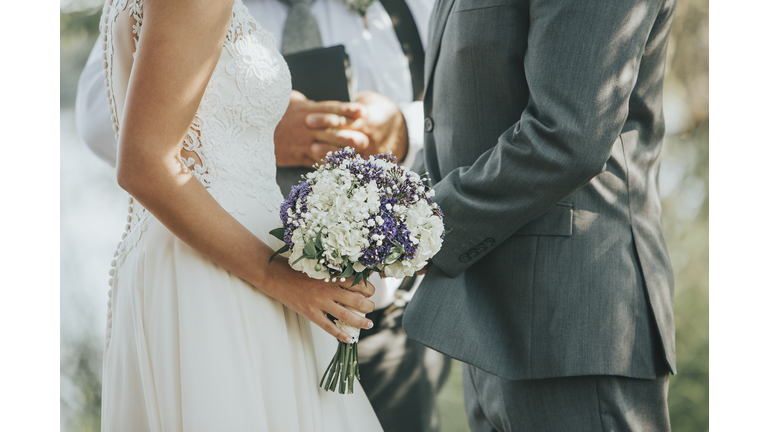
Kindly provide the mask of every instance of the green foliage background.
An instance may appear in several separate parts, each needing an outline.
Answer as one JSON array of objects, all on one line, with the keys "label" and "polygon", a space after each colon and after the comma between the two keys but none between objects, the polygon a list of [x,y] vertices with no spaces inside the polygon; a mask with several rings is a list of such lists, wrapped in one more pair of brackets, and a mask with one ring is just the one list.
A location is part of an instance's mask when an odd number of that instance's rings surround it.
[{"label": "green foliage background", "polygon": [[[709,5],[707,0],[680,0],[669,47],[665,88],[665,109],[670,118],[667,140],[663,153],[661,178],[664,213],[665,234],[675,271],[675,315],[677,331],[678,374],[670,379],[669,406],[673,430],[683,432],[709,431],[709,141],[709,57]],[[92,338],[61,334],[61,378],[74,384],[76,395],[61,396],[62,431],[98,431],[100,414],[101,342]],[[78,77],[98,34],[99,5],[90,0],[62,2],[60,52],[60,99],[62,109],[72,109]],[[450,379],[438,398],[444,432],[469,431],[464,413],[461,380],[461,364],[455,360]]]}]

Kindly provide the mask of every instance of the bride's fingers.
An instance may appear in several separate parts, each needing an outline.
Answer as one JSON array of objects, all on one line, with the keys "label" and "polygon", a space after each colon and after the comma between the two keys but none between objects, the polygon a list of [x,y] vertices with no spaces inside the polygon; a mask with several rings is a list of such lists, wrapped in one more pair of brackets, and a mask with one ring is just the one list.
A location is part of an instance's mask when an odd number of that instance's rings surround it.
[{"label": "bride's fingers", "polygon": [[361,281],[354,285],[351,284],[352,278],[349,278],[346,282],[339,285],[348,291],[358,293],[362,295],[367,298],[373,296],[375,292],[375,288],[373,284],[369,282],[367,284]]},{"label": "bride's fingers", "polygon": [[369,319],[361,316],[337,304],[335,304],[330,307],[328,313],[329,313],[338,319],[352,326],[364,329],[369,329],[373,327],[373,322]]},{"label": "bride's fingers", "polygon": [[352,337],[348,334],[342,330],[326,317],[324,313],[318,313],[317,315],[312,317],[311,320],[323,330],[339,340],[346,343],[352,343]]},{"label": "bride's fingers", "polygon": [[370,300],[356,293],[341,289],[338,289],[332,297],[335,302],[345,306],[348,306],[363,313],[368,313],[374,311],[375,304]]}]

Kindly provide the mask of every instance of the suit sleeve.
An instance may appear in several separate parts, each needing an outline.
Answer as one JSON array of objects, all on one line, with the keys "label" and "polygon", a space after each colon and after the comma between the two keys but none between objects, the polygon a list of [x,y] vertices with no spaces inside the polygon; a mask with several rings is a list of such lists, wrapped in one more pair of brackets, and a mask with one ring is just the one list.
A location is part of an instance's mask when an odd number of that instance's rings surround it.
[{"label": "suit sleeve", "polygon": [[75,115],[78,133],[92,151],[100,158],[112,166],[116,166],[117,143],[110,118],[109,103],[105,93],[106,89],[104,82],[104,70],[102,66],[102,50],[100,45],[97,41],[79,78],[76,99]]},{"label": "suit sleeve", "polygon": [[441,251],[433,258],[433,263],[451,277],[455,277],[524,226],[582,187],[602,171],[627,118],[630,96],[634,89],[644,48],[661,6],[660,0],[636,1],[592,0],[585,2],[566,0],[532,0],[530,4],[530,23],[524,69],[530,92],[529,102],[519,121],[502,135],[495,146],[480,156],[473,165],[454,169],[435,185],[436,199],[444,213],[447,232]]}]

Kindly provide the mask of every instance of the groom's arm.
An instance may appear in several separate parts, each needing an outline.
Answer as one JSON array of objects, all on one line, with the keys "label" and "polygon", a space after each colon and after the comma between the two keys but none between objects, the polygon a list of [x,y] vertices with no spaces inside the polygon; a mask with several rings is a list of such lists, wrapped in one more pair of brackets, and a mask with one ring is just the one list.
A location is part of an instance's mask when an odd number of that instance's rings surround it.
[{"label": "groom's arm", "polygon": [[[657,21],[666,27],[670,24],[675,1],[654,0],[633,2],[609,0],[578,2],[567,0],[532,0],[530,4],[530,23],[524,69],[530,92],[529,103],[518,122],[501,136],[495,146],[480,156],[473,165],[459,168],[451,172],[435,185],[436,199],[444,211],[447,234],[441,251],[432,262],[452,278],[458,275],[525,225],[586,184],[601,172],[626,121],[629,109],[629,100],[635,86],[642,57],[648,50],[665,49],[667,31],[656,31],[660,40],[650,40],[649,36],[659,15],[669,15]],[[460,258],[467,250],[492,238],[484,251],[464,262]],[[662,80],[664,63],[660,62],[656,72]],[[659,115],[646,106],[648,116]],[[663,9],[661,3],[672,5]]]},{"label": "groom's arm", "polygon": [[96,43],[79,78],[76,100],[76,107],[75,111],[77,128],[80,136],[92,151],[100,158],[114,167],[116,163],[117,142],[110,117],[110,110],[107,97],[105,93],[106,89],[104,82],[104,70],[102,64],[102,48],[99,39]]}]

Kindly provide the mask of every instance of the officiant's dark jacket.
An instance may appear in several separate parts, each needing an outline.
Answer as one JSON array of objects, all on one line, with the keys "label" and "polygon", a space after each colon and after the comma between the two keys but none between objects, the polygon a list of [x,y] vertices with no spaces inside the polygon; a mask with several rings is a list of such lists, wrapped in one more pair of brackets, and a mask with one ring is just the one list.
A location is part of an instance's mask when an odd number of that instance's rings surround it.
[{"label": "officiant's dark jacket", "polygon": [[426,62],[425,125],[425,162],[445,216],[446,238],[406,312],[403,328],[417,341],[505,379],[527,379],[585,375],[615,375],[648,379],[674,369],[673,275],[663,235],[658,175],[664,132],[662,93],[666,48],[676,0],[621,1],[611,0],[440,0],[433,11]]}]

